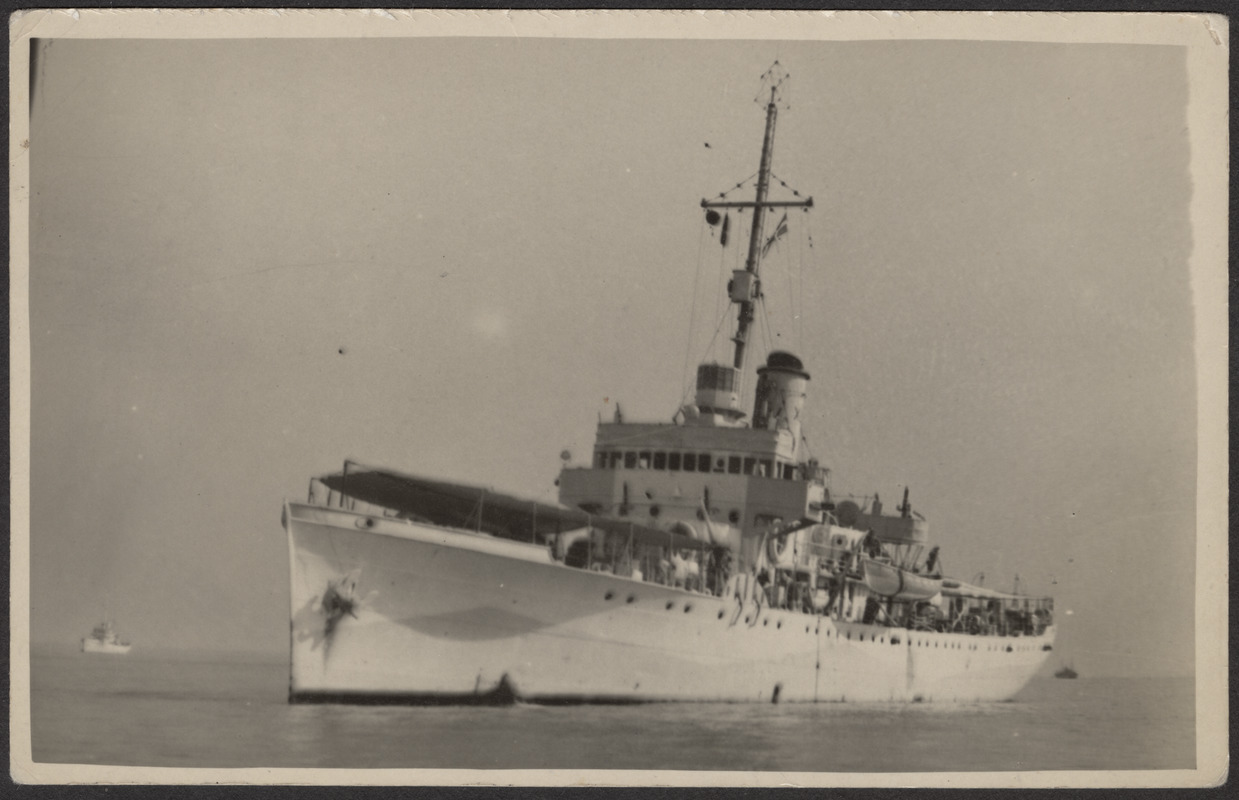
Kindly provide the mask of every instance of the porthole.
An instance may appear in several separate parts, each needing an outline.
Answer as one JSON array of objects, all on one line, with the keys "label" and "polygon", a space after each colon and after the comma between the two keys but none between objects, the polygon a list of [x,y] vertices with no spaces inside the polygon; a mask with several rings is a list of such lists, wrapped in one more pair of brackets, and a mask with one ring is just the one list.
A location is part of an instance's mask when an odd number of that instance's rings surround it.
[{"label": "porthole", "polygon": [[636,600],[636,596],[631,594],[629,595],[628,595],[626,599],[626,603],[631,604],[635,602]]},{"label": "porthole", "polygon": [[666,610],[670,610],[674,607],[674,602],[672,601],[668,601],[665,606]]},{"label": "porthole", "polygon": [[720,609],[717,614],[717,618],[721,620],[724,616],[724,610]]},{"label": "porthole", "polygon": [[776,624],[776,628],[781,629],[782,625],[782,621],[781,620]]},{"label": "porthole", "polygon": [[763,626],[768,626],[769,620],[769,618],[765,618],[767,619],[763,620]]},{"label": "porthole", "polygon": [[606,600],[611,600],[614,596],[614,592],[610,591],[609,591],[605,593],[604,598]]},{"label": "porthole", "polygon": [[739,524],[741,517],[739,510],[732,509],[728,514],[728,519],[731,524]]},{"label": "porthole", "polygon": [[688,603],[684,605],[684,610],[683,608],[684,613],[689,613],[692,609],[692,603]]},{"label": "porthole", "polygon": [[865,639],[864,635],[862,632],[859,636],[859,641],[863,642]]},{"label": "porthole", "polygon": [[648,512],[650,517],[656,518],[660,515],[661,511],[660,506],[655,504],[650,506]]}]

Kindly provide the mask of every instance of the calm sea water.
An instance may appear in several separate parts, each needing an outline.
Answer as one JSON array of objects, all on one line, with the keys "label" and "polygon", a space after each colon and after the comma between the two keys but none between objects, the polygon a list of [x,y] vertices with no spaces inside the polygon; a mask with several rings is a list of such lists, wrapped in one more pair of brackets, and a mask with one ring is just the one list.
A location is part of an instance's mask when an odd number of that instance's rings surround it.
[{"label": "calm sea water", "polygon": [[32,755],[37,762],[176,767],[523,768],[647,769],[852,772],[1154,769],[1195,767],[1193,682],[1189,679],[1037,679],[1012,702],[969,705],[860,705],[676,704],[563,707],[520,706],[499,708],[291,706],[286,703],[287,664],[245,657],[142,655],[136,651],[125,658],[36,652],[31,661]]}]

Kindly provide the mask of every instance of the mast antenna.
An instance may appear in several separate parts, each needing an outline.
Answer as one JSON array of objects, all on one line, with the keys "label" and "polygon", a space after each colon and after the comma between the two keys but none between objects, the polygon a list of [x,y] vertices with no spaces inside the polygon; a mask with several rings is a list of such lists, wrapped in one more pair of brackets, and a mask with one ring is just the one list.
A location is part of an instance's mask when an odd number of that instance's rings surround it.
[{"label": "mast antenna", "polygon": [[739,370],[743,370],[750,327],[754,319],[754,307],[761,294],[758,278],[763,251],[765,211],[772,208],[811,208],[813,204],[812,196],[803,200],[783,201],[772,201],[768,199],[774,139],[779,105],[785,105],[781,90],[789,75],[777,61],[762,77],[762,88],[755,101],[765,103],[766,121],[754,201],[701,200],[701,206],[706,209],[727,208],[750,208],[754,210],[747,256],[744,269],[736,271],[729,291],[732,301],[738,305],[736,333],[732,338],[734,349],[733,367]]}]

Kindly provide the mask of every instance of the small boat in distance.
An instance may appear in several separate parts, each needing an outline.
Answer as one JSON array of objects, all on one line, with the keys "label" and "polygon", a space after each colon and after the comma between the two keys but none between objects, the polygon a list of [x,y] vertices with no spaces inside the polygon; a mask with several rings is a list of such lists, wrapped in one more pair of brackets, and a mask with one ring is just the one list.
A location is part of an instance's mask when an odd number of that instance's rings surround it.
[{"label": "small boat in distance", "polygon": [[1078,677],[1078,673],[1073,669],[1071,665],[1067,664],[1057,671],[1055,672],[1054,677],[1061,679],[1075,679]]},{"label": "small boat in distance", "polygon": [[122,655],[127,654],[132,646],[129,642],[121,641],[111,622],[106,619],[93,629],[90,636],[81,639],[81,648],[83,653],[96,653]]}]

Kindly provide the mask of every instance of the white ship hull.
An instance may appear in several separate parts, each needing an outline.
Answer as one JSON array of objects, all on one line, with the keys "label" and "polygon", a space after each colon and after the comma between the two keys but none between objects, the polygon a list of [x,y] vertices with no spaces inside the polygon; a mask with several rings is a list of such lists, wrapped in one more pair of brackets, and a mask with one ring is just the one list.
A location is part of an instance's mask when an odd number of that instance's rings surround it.
[{"label": "white ship hull", "polygon": [[101,641],[90,638],[84,638],[82,641],[82,652],[87,653],[93,653],[123,655],[128,653],[133,645]]},{"label": "white ship hull", "polygon": [[[291,570],[290,700],[297,702],[479,702],[518,699],[534,702],[739,701],[752,702],[963,702],[1007,699],[1020,690],[1048,657],[1055,629],[1038,636],[1006,637],[926,632],[834,620],[824,616],[775,609],[571,567],[552,561],[546,548],[433,526],[309,505],[288,504],[286,514]],[[347,613],[329,611],[335,594],[348,596]]]}]

